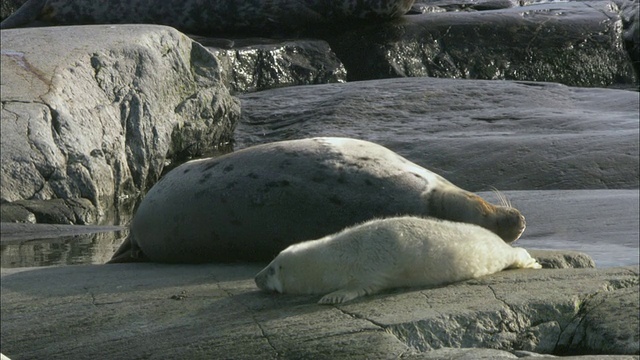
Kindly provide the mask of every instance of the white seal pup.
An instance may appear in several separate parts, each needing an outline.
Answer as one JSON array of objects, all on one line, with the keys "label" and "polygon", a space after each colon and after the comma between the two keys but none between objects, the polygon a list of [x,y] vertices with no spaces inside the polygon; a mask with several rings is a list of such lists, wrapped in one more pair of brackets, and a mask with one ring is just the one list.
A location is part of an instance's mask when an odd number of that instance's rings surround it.
[{"label": "white seal pup", "polygon": [[477,225],[428,218],[406,217],[396,217],[370,221],[319,239],[295,244],[282,251],[270,264],[256,275],[255,282],[260,289],[288,294],[326,294],[320,299],[319,304],[331,304],[342,303],[366,295],[374,294],[386,289],[405,287],[427,287],[447,284],[492,274],[508,268],[540,269],[541,265],[536,262],[525,249],[512,247],[495,234]]},{"label": "white seal pup", "polygon": [[515,241],[525,229],[525,221],[520,212],[507,204],[493,205],[474,194],[457,187],[442,177],[411,162],[387,148],[367,141],[345,138],[322,137],[270,143],[247,148],[219,157],[188,162],[170,171],[149,191],[139,206],[131,224],[129,236],[114,256],[112,262],[143,261],[185,263],[247,261],[269,261],[289,245],[305,240],[319,238],[371,219],[406,215],[425,216],[477,224],[497,234],[506,242]]},{"label": "white seal pup", "polygon": [[253,31],[290,31],[303,28],[314,28],[320,24],[332,24],[361,19],[388,19],[398,17],[406,13],[413,4],[414,0],[311,0],[301,1],[279,0],[101,0],[30,0],[0,24],[1,29],[13,28],[33,24],[63,25],[140,23],[157,24],[172,26],[183,32],[204,35]]}]

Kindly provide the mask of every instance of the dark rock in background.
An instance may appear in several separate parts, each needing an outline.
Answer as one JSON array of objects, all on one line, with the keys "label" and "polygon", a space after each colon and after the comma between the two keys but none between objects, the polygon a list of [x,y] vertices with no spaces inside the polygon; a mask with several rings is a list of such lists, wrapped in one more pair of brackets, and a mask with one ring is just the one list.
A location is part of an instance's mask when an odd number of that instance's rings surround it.
[{"label": "dark rock in background", "polygon": [[13,13],[24,4],[27,0],[3,0],[0,4],[0,21],[4,20],[6,18]]},{"label": "dark rock in background", "polygon": [[329,43],[346,67],[349,81],[395,77],[418,77],[423,76],[474,79],[500,79],[556,82],[574,86],[604,87],[638,85],[629,56],[625,50],[621,16],[610,9],[616,4],[606,1],[589,2],[557,2],[487,11],[469,11],[435,12],[407,16],[387,23],[364,26],[329,38]]},{"label": "dark rock in background", "polygon": [[[210,39],[221,36],[235,38],[231,42],[243,42],[237,36],[281,38],[289,44],[281,48],[248,48],[244,45],[223,46],[214,53],[228,57],[227,64],[235,69],[228,77],[232,86],[236,82],[240,88],[231,91],[253,91],[275,86],[329,82],[335,81],[334,68],[338,78],[344,76],[337,64],[344,63],[349,81],[410,76],[425,76],[476,79],[499,79],[556,82],[576,86],[637,88],[640,59],[640,43],[638,11],[638,0],[577,1],[542,3],[526,0],[439,0],[416,2],[409,14],[395,20],[351,21],[300,23],[291,17],[302,7],[292,4],[288,21],[260,20],[247,29],[233,31],[233,27],[214,27],[207,29],[177,28]],[[321,47],[314,50],[306,39],[295,45],[293,38],[320,39],[328,41],[339,60],[329,60],[327,69],[318,68],[318,63],[304,63],[309,59],[304,53],[309,50],[312,58],[326,51]],[[175,19],[155,19],[154,23],[179,24]],[[289,61],[291,65],[300,69],[284,70]],[[277,24],[279,31],[270,27]],[[266,16],[257,12],[254,16]]]},{"label": "dark rock in background", "polygon": [[618,11],[619,11],[623,26],[623,35],[625,47],[633,63],[637,76],[640,76],[640,1],[636,0],[616,0],[616,3],[619,7]]},{"label": "dark rock in background", "polygon": [[293,1],[235,0],[229,1],[219,0],[186,2],[182,0],[131,0],[127,1],[111,0],[97,2],[84,0],[71,0],[59,1],[35,0],[30,2],[28,12],[25,7],[2,23],[2,29],[39,25],[52,26],[105,24],[160,24],[170,26],[186,33],[204,35],[254,34],[269,35],[295,32],[305,28],[324,27],[363,21],[382,21],[400,16],[408,11],[414,0],[394,0],[356,1],[344,4],[340,1]]}]

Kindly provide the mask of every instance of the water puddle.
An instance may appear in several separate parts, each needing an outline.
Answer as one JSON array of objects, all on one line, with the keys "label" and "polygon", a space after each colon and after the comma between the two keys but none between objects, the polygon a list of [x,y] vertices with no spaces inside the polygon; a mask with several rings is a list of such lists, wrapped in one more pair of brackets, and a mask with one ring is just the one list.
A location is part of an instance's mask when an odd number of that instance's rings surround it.
[{"label": "water puddle", "polygon": [[124,227],[104,226],[83,226],[36,224],[19,224],[1,223],[2,230],[0,244],[1,268],[56,266],[84,264],[102,264],[108,261],[129,233]]}]

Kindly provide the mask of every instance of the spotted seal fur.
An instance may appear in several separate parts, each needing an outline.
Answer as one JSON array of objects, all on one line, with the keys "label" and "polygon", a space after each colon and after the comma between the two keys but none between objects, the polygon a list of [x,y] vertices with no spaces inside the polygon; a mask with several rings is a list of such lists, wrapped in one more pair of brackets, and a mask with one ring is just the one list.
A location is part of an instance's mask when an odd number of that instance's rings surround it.
[{"label": "spotted seal fur", "polygon": [[219,157],[187,162],[169,172],[147,193],[132,220],[129,237],[113,257],[113,262],[138,260],[187,263],[222,261],[269,261],[286,247],[300,241],[322,237],[352,225],[375,218],[403,215],[429,216],[455,221],[477,224],[497,234],[507,242],[514,242],[525,229],[525,220],[519,211],[507,204],[493,205],[474,194],[457,187],[442,177],[409,161],[385,147],[366,141],[347,138],[322,137],[269,143],[244,149]]}]

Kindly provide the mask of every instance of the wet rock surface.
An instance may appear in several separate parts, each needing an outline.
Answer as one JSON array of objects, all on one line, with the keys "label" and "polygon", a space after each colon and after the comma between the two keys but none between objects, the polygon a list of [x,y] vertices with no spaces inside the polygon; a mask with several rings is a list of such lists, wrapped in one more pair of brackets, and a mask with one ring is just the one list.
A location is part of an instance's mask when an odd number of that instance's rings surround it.
[{"label": "wet rock surface", "polygon": [[347,73],[342,64],[325,41],[298,39],[283,40],[259,38],[237,39],[229,39],[209,38],[198,36],[190,36],[211,51],[218,60],[222,69],[222,81],[232,93],[242,93],[259,91],[274,88],[301,85],[346,82]]},{"label": "wet rock surface", "polygon": [[[640,191],[636,190],[584,190],[532,191],[508,191],[504,193],[515,207],[521,210],[527,220],[527,228],[517,245],[527,248],[561,250],[576,249],[588,254],[596,260],[597,267],[609,267],[621,264],[633,265],[639,262],[638,242],[640,225]],[[480,196],[493,200],[491,193],[479,192]]]},{"label": "wet rock surface", "polygon": [[0,227],[0,252],[2,268],[15,268],[39,266],[56,266],[85,264],[89,263],[102,264],[109,260],[128,232],[128,228],[121,226],[95,226],[48,224],[30,224],[1,222]]}]

